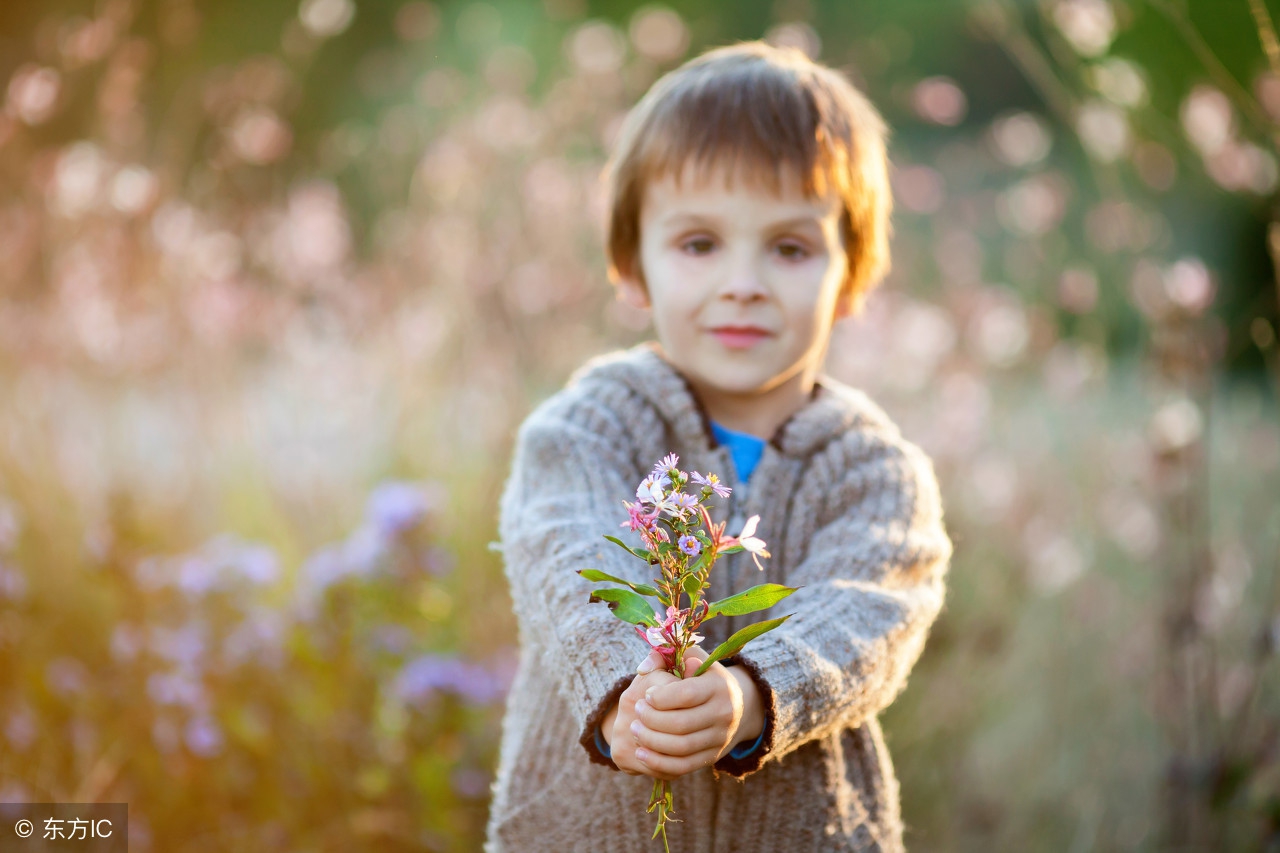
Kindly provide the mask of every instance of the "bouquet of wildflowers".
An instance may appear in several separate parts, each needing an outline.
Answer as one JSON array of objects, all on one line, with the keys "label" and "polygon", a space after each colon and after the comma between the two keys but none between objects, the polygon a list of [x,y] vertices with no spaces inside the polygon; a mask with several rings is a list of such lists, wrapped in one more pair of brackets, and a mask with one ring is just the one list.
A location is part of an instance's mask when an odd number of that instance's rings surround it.
[{"label": "bouquet of wildflowers", "polygon": [[[705,638],[696,632],[701,623],[721,615],[738,616],[767,609],[797,589],[772,583],[761,584],[712,603],[702,598],[712,566],[720,556],[748,550],[761,571],[760,557],[769,557],[763,541],[754,535],[760,516],[749,517],[738,537],[724,535],[726,523],[712,524],[707,501],[713,495],[726,498],[731,492],[715,474],[685,473],[677,468],[678,456],[669,453],[637,487],[636,502],[623,501],[629,519],[621,525],[639,533],[644,547],[635,550],[614,536],[604,537],[661,572],[652,585],[632,583],[592,568],[577,572],[589,581],[618,583],[623,586],[596,589],[590,596],[590,602],[605,601],[617,617],[635,626],[640,637],[662,657],[665,669],[684,679],[685,651]],[[701,675],[715,662],[737,652],[751,640],[787,621],[789,615],[746,626],[716,648],[693,675]],[[653,838],[661,832],[667,850],[665,824],[673,810],[673,797],[668,780],[656,779],[647,812],[658,810],[658,822]],[[655,598],[666,611],[656,610],[645,598]],[[684,490],[691,482],[699,489],[697,495]],[[682,595],[689,597],[688,607],[680,607]]]}]

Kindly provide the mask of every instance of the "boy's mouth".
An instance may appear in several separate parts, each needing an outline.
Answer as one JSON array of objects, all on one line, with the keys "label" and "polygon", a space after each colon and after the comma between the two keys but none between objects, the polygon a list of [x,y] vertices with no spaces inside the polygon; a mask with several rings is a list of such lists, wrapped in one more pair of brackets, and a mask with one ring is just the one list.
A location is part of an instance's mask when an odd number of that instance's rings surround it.
[{"label": "boy's mouth", "polygon": [[771,334],[767,331],[753,326],[720,326],[710,330],[712,335],[725,347],[731,349],[748,349]]}]

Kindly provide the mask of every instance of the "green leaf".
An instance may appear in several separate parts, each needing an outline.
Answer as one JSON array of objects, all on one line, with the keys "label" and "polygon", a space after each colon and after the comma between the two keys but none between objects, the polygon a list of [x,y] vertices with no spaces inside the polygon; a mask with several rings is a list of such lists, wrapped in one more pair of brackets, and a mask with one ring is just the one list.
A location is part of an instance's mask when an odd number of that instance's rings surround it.
[{"label": "green leaf", "polygon": [[801,587],[793,588],[778,584],[767,583],[755,586],[711,604],[704,621],[718,615],[738,616],[767,609]]},{"label": "green leaf", "polygon": [[653,607],[640,595],[630,589],[614,588],[604,588],[592,592],[589,602],[605,601],[616,617],[630,624],[643,624],[656,627],[657,623]]},{"label": "green leaf", "polygon": [[583,569],[576,572],[588,580],[598,582],[609,581],[625,585],[641,595],[652,596],[659,596],[658,589],[648,585],[633,583],[595,569]]},{"label": "green leaf", "polygon": [[645,551],[641,552],[632,548],[618,538],[611,535],[605,535],[604,538],[618,545],[633,555],[649,562],[649,552]]},{"label": "green leaf", "polygon": [[789,614],[776,619],[767,620],[750,625],[736,632],[723,643],[719,645],[695,672],[694,676],[701,675],[714,663],[737,652],[751,640],[782,624],[794,614]]},{"label": "green leaf", "polygon": [[690,571],[697,573],[702,573],[711,559],[712,553],[709,546],[702,551],[697,560],[690,568]]},{"label": "green leaf", "polygon": [[682,587],[685,593],[689,595],[691,599],[703,586],[697,576],[693,574],[690,574],[685,576],[682,582]]}]

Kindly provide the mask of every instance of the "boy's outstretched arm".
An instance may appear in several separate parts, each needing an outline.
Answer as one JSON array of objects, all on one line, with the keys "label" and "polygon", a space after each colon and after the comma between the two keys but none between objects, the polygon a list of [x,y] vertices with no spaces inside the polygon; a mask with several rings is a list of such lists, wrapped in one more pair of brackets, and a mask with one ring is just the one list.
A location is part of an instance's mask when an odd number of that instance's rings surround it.
[{"label": "boy's outstretched arm", "polygon": [[751,641],[743,650],[725,660],[745,667],[759,687],[765,707],[766,733],[761,747],[745,758],[724,757],[715,767],[741,778],[759,769],[763,762],[780,758],[807,742],[861,723],[887,707],[905,687],[908,674],[922,652],[930,627],[942,607],[952,545],[944,527],[939,491],[930,459],[889,426],[824,450],[832,456],[814,469],[840,472],[829,481],[806,484],[824,494],[829,517],[818,520],[805,558],[790,571],[786,584],[801,588],[760,618],[794,613],[787,622]]},{"label": "boy's outstretched arm", "polygon": [[554,680],[578,722],[581,743],[594,762],[617,768],[595,745],[595,728],[637,675],[635,664],[645,650],[633,627],[615,617],[606,604],[588,602],[594,585],[577,574],[578,569],[596,568],[634,582],[650,582],[652,573],[644,563],[603,538],[605,534],[622,536],[623,501],[631,498],[646,471],[637,471],[628,451],[637,443],[628,430],[656,429],[659,425],[623,424],[614,412],[628,408],[624,400],[611,407],[609,395],[633,393],[610,383],[593,383],[593,388],[550,397],[528,417],[518,432],[511,473],[501,500],[499,526],[506,572],[523,641],[540,650],[539,669]]}]

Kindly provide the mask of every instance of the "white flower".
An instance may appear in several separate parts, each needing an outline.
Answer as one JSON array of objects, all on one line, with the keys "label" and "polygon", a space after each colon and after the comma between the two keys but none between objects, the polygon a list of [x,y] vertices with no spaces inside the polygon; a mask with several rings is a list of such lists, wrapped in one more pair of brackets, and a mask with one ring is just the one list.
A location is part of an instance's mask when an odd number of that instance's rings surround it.
[{"label": "white flower", "polygon": [[741,533],[736,541],[747,551],[751,553],[759,570],[763,571],[763,567],[759,561],[759,557],[770,557],[769,553],[765,548],[765,542],[754,535],[759,519],[759,515],[754,515],[747,520]]},{"label": "white flower", "polygon": [[636,496],[639,501],[664,506],[665,504],[664,489],[670,485],[670,479],[665,474],[658,476],[651,474],[644,479],[637,489]]}]

